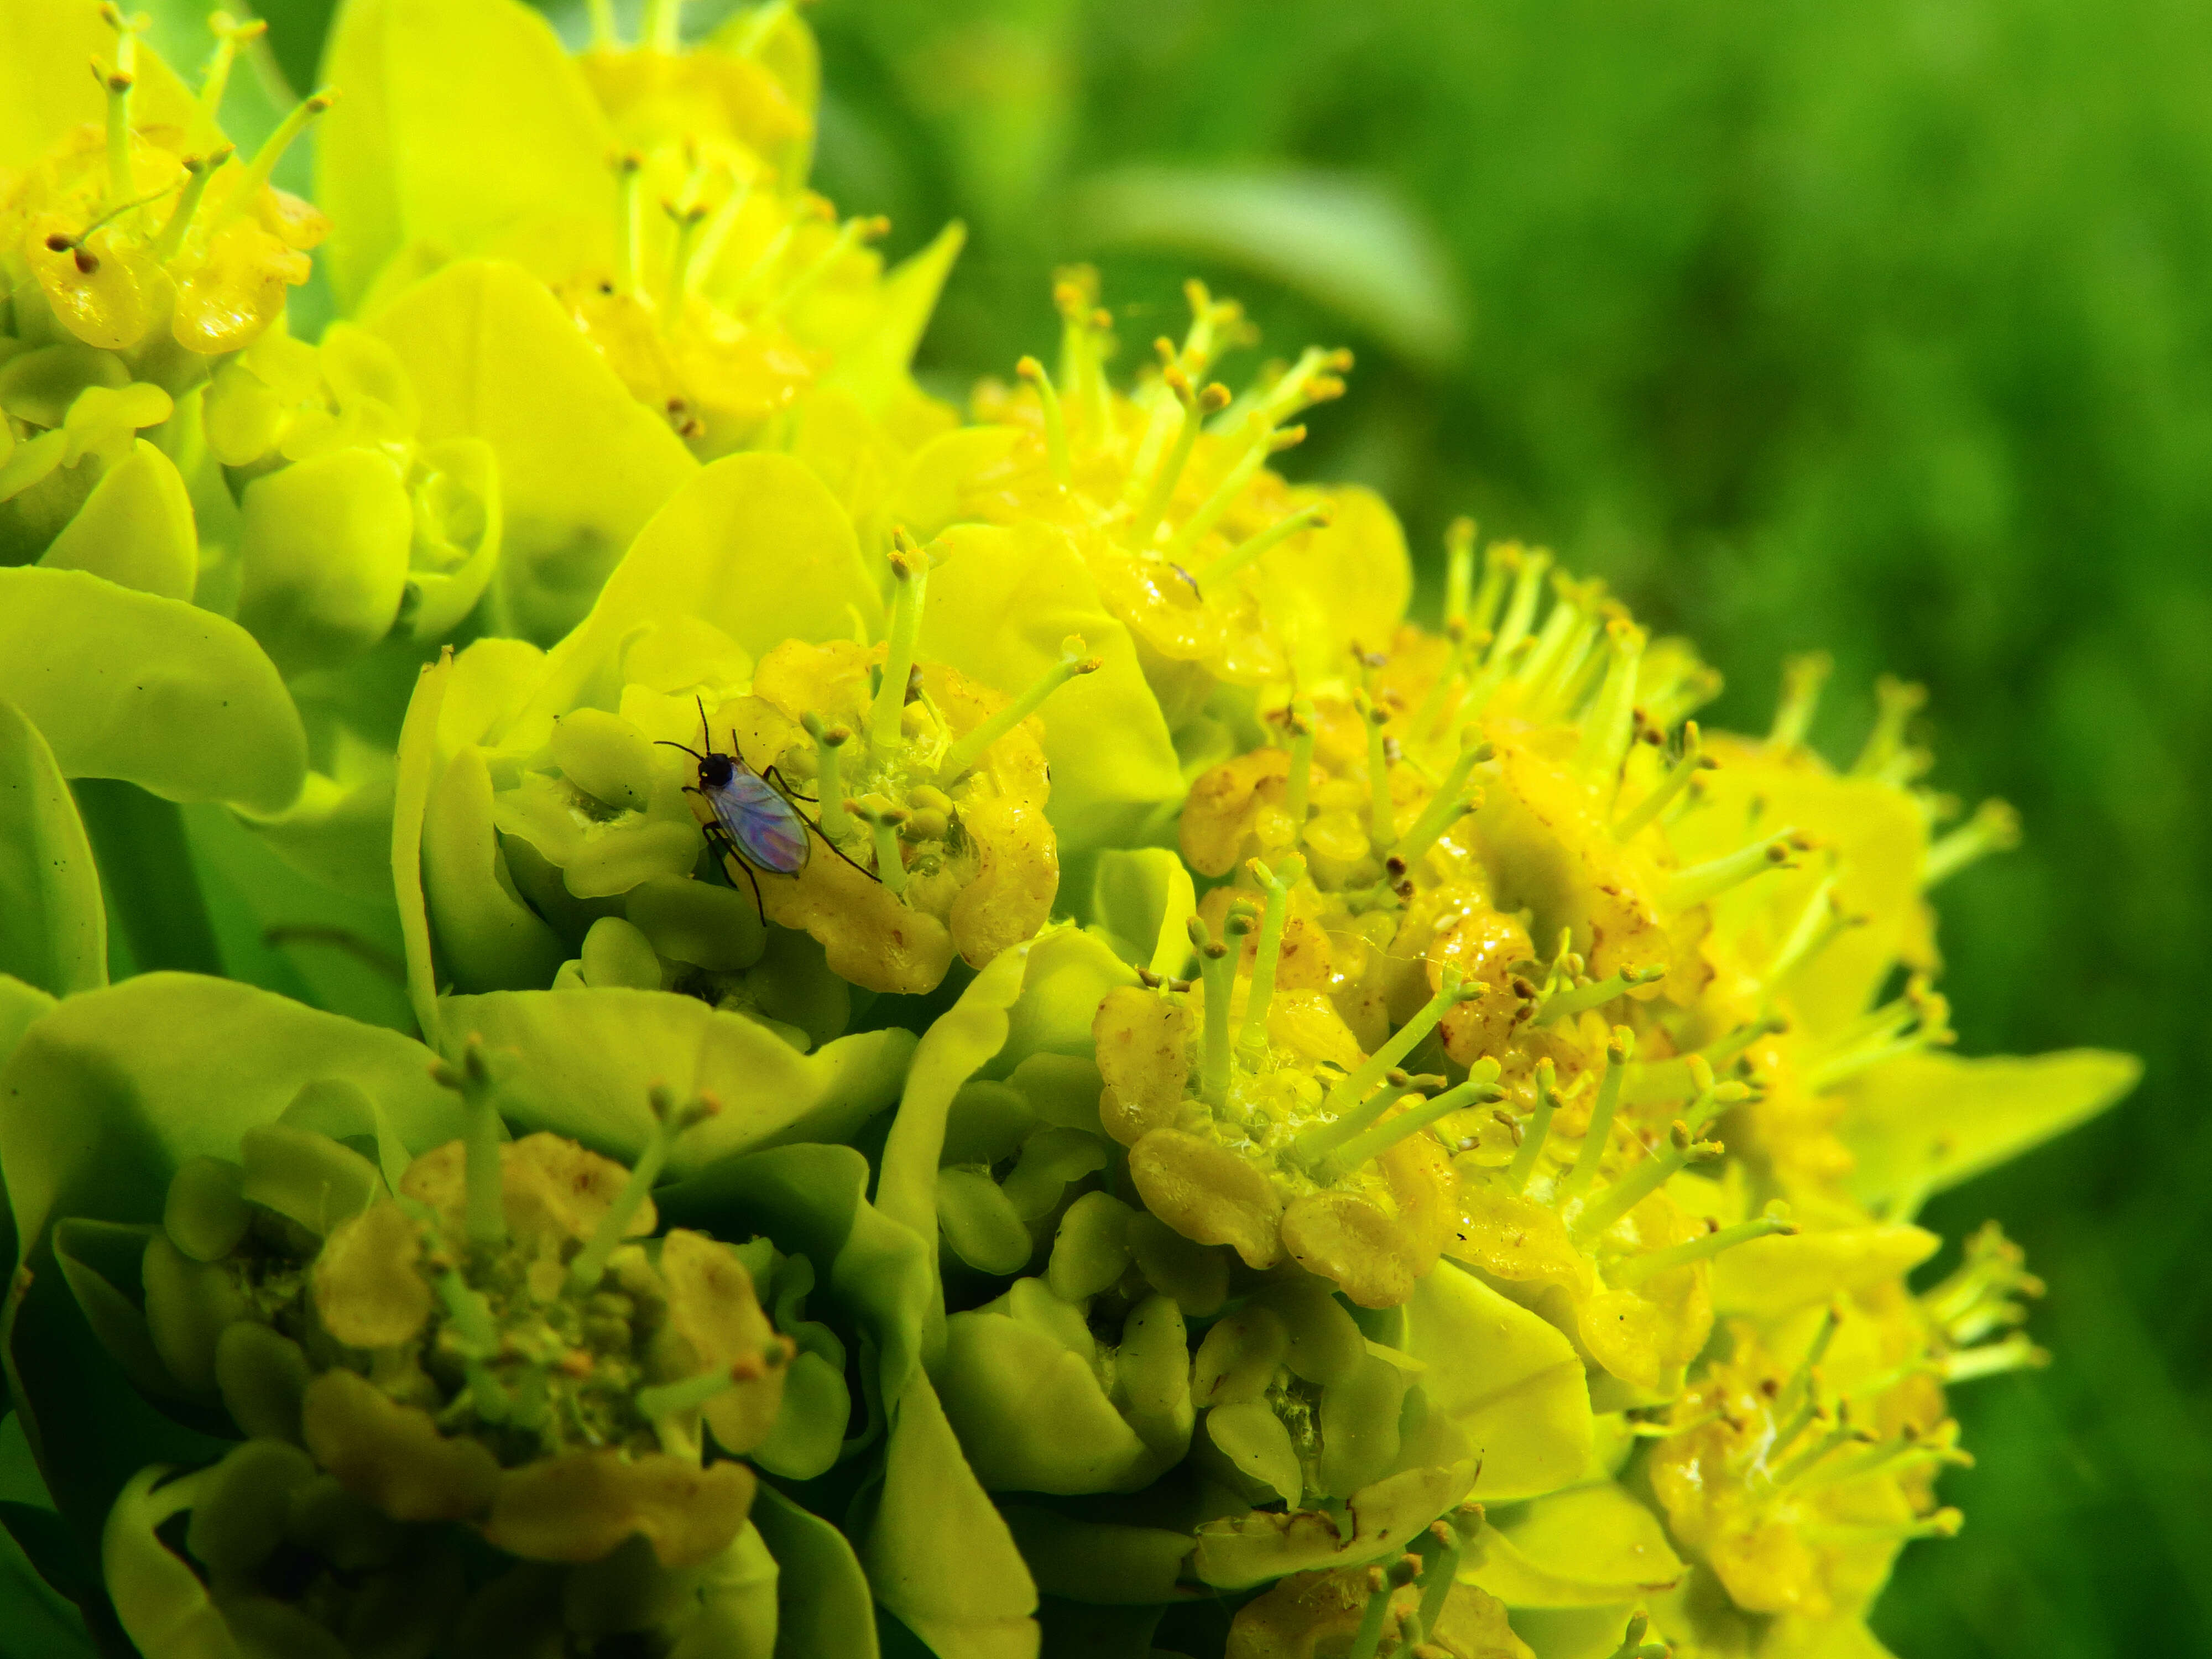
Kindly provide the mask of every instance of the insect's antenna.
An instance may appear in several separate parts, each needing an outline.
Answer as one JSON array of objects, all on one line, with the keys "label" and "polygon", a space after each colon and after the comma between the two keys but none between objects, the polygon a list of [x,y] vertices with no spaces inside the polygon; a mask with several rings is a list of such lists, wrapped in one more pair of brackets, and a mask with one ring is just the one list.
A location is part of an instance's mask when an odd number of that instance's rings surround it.
[{"label": "insect's antenna", "polygon": [[687,746],[674,740],[655,740],[655,746],[670,746],[676,747],[703,763],[705,757],[699,755],[697,751],[692,750]]},{"label": "insect's antenna", "polygon": [[822,828],[817,819],[809,817],[794,805],[793,811],[821,840],[825,847],[857,872],[880,884],[881,878],[878,872],[860,865],[849,855],[843,852]]},{"label": "insect's antenna", "polygon": [[711,745],[711,732],[704,709],[702,695],[695,693],[695,702],[701,717],[702,733],[702,742],[706,744],[709,753],[713,752]]}]

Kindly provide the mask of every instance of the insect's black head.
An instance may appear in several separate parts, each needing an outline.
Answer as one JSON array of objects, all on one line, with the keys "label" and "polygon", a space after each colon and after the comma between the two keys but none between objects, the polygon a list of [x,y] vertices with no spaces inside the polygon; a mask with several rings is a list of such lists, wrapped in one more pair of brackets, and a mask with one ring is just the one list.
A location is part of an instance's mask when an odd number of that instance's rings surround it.
[{"label": "insect's black head", "polygon": [[717,752],[711,752],[700,758],[698,774],[702,787],[710,789],[719,788],[727,785],[734,775],[734,762],[731,756]]}]

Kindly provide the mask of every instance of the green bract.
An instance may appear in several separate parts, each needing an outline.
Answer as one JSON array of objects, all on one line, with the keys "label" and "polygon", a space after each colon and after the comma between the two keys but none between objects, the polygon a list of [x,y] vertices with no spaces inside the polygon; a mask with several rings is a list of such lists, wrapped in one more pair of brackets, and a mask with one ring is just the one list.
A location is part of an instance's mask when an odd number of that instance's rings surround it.
[{"label": "green bract", "polygon": [[[301,1642],[337,1652],[402,1638],[443,1651],[531,1650],[536,1620],[586,1643],[650,1626],[706,1655],[775,1651],[779,1599],[838,1651],[873,1651],[858,1559],[834,1528],[754,1480],[732,1453],[789,1482],[854,1481],[904,1445],[929,1295],[921,1241],[867,1203],[860,1153],[814,1141],[732,1156],[684,1148],[715,1116],[712,1105],[657,1105],[635,1175],[545,1127],[507,1142],[496,1113],[588,1132],[598,1115],[537,1094],[536,1073],[471,1050],[443,1077],[420,1046],[223,982],[169,975],[76,998],[24,1032],[0,1085],[86,1135],[43,1139],[19,1113],[0,1142],[33,1290],[13,1310],[7,1342],[18,1403],[63,1520],[98,1552],[123,1626],[151,1651],[171,1641]],[[271,1590],[273,1552],[286,1552],[285,1590]],[[656,1169],[690,1172],[647,1196]],[[167,1516],[185,1516],[180,1566]],[[82,1435],[90,1413],[110,1425],[95,1442]]]}]

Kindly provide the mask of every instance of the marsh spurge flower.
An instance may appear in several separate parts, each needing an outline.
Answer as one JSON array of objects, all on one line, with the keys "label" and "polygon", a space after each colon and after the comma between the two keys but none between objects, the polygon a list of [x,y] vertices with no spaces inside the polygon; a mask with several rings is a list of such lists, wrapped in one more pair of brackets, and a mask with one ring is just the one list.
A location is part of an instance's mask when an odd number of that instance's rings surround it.
[{"label": "marsh spurge flower", "polygon": [[[587,1565],[640,1539],[652,1559],[627,1571],[678,1575],[659,1595],[675,1598],[671,1632],[744,1617],[726,1602],[757,1576],[735,1552],[755,1483],[742,1463],[701,1461],[708,1440],[732,1456],[757,1449],[775,1425],[793,1349],[761,1312],[744,1256],[731,1246],[683,1228],[656,1237],[649,1189],[672,1139],[711,1109],[655,1100],[659,1133],[634,1171],[548,1133],[501,1144],[487,1065],[474,1049],[448,1076],[465,1095],[470,1133],[413,1161],[394,1192],[385,1191],[374,1165],[333,1139],[278,1124],[249,1133],[239,1163],[202,1158],[180,1166],[147,1256],[148,1325],[163,1362],[189,1391],[217,1395],[250,1437],[210,1468],[166,1484],[151,1473],[126,1494],[108,1535],[111,1557],[164,1547],[149,1531],[155,1509],[191,1513],[185,1547],[210,1579],[215,1609],[266,1640],[294,1621],[347,1628],[386,1587],[377,1574],[425,1557],[403,1528],[459,1522],[519,1560]],[[466,1618],[460,1576],[431,1571],[413,1587],[432,1598],[409,1615],[432,1630]],[[272,1600],[268,1569],[288,1540],[317,1562],[313,1581]],[[168,1611],[125,1601],[119,1610],[143,1638]],[[348,1529],[368,1552],[369,1589],[349,1582]]]}]

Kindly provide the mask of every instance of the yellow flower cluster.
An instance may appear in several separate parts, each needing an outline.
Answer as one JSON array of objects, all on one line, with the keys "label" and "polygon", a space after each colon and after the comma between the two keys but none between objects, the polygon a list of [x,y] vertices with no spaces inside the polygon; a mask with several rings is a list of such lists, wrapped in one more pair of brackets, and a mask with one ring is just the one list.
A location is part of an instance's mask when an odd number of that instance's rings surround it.
[{"label": "yellow flower cluster", "polygon": [[[2042,1358],[2020,1327],[2040,1286],[1994,1227],[1919,1291],[1925,1198],[2110,1103],[2133,1079],[2119,1056],[1954,1057],[1928,892],[2017,831],[1999,804],[1947,830],[1902,685],[1848,768],[1805,744],[1826,665],[1800,660],[1765,736],[1701,731],[1719,676],[1541,550],[1450,530],[1439,621],[1410,620],[1413,561],[1380,498],[1276,471],[1352,368],[1331,349],[1242,374],[1243,313],[1194,282],[1189,328],[1123,375],[1093,272],[1061,275],[1060,349],[952,410],[908,372],[958,230],[892,269],[805,183],[820,90],[813,38],[788,0],[744,8],[690,45],[677,0],[648,0],[632,39],[599,3],[577,52],[520,0],[344,0],[319,92],[240,160],[217,125],[249,27],[217,17],[207,81],[185,93],[113,6],[0,3],[0,761],[35,901],[1,916],[0,1156],[25,1266],[0,1343],[55,1504],[100,1535],[117,1628],[159,1651],[875,1653],[879,1607],[941,1659],[1030,1659],[1090,1640],[1262,1659],[1870,1659],[1865,1616],[1901,1547],[1959,1527],[1936,1483],[1963,1452],[1946,1389]],[[271,954],[289,936],[404,965],[373,1000]],[[139,967],[216,967],[246,938],[267,992],[195,971],[108,981],[107,893]],[[308,339],[283,314],[319,244],[341,315]],[[318,120],[315,205],[270,184],[285,148]],[[118,1453],[70,1428],[132,1387]],[[194,905],[220,865],[226,941]]]}]

